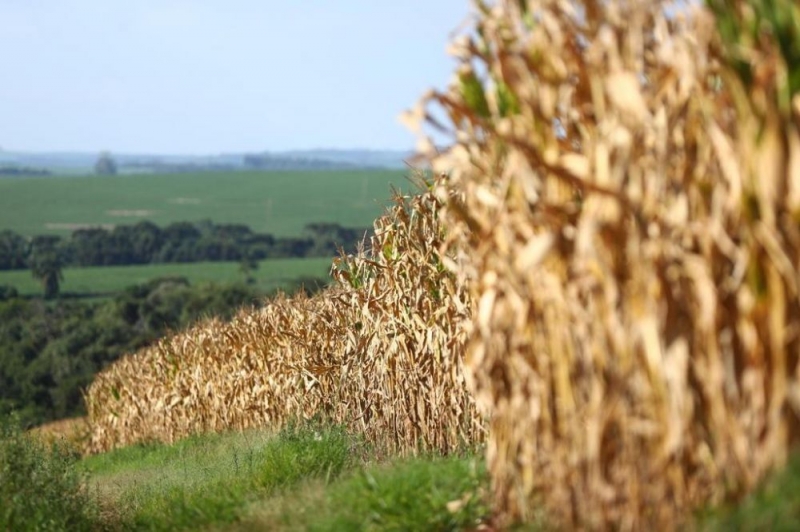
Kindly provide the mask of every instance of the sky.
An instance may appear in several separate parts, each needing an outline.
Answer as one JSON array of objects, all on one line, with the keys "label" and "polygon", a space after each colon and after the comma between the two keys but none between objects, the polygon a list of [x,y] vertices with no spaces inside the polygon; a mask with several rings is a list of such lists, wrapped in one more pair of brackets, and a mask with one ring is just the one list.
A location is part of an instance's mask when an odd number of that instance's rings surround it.
[{"label": "sky", "polygon": [[397,120],[400,113],[414,105],[428,87],[445,87],[456,64],[445,52],[450,34],[470,14],[470,0],[137,0],[129,3],[110,0],[0,0],[0,65],[3,81],[0,85],[0,148],[9,151],[109,151],[118,153],[199,154],[327,148],[412,149],[416,138]]}]

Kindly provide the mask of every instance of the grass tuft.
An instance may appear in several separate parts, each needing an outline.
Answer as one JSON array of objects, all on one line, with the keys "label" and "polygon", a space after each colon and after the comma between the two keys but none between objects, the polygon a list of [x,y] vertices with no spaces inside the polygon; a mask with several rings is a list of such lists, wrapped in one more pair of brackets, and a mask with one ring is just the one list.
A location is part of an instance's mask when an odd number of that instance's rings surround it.
[{"label": "grass tuft", "polygon": [[407,460],[375,468],[365,468],[328,490],[327,512],[317,512],[307,528],[320,531],[371,530],[399,531],[404,530],[438,530],[443,531],[473,529],[489,518],[489,511],[486,498],[486,472],[482,460],[477,458],[427,457]]},{"label": "grass tuft", "polygon": [[326,481],[337,477],[346,467],[354,465],[351,459],[351,439],[342,428],[325,429],[320,426],[309,426],[291,425],[280,433],[275,444],[266,447],[263,456],[263,464],[259,481],[262,488],[269,490],[279,489],[297,483],[300,479],[315,478],[325,478]]},{"label": "grass tuft", "polygon": [[795,453],[785,468],[762,484],[761,488],[739,503],[709,510],[700,514],[698,529],[710,532],[735,530],[744,532],[767,530],[780,532],[797,530],[800,522],[800,454]]}]

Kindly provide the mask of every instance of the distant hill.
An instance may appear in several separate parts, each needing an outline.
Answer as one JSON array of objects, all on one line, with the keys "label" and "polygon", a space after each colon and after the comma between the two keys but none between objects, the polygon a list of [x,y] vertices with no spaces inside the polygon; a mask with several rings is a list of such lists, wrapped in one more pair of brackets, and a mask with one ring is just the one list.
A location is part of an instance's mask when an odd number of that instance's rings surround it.
[{"label": "distant hill", "polygon": [[[405,160],[412,155],[410,151],[390,150],[362,150],[318,149],[251,153],[237,153],[193,156],[189,155],[164,155],[111,153],[121,173],[145,173],[186,172],[258,169],[265,170],[330,170],[355,169],[405,169]],[[34,168],[55,173],[75,174],[92,172],[99,153],[81,152],[32,152],[0,151],[0,167],[14,169]]]}]

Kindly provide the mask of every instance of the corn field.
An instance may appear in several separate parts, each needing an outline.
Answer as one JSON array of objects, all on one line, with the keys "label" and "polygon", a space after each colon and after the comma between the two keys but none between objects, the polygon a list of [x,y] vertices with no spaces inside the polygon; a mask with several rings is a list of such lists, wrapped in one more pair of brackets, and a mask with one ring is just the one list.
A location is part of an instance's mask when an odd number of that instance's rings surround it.
[{"label": "corn field", "polygon": [[[487,453],[499,523],[527,520],[543,505],[555,525],[567,529],[670,529],[686,525],[690,509],[741,498],[768,472],[780,466],[800,434],[800,275],[800,8],[789,0],[711,1],[709,6],[651,1],[523,0],[476,4],[474,24],[453,40],[451,50],[460,63],[448,89],[429,93],[405,118],[422,132],[420,149],[436,170],[449,175],[437,188],[447,235],[442,255],[454,258],[459,281],[468,287],[473,307],[464,365],[479,408],[489,414]],[[440,153],[426,137],[433,128],[450,136],[451,146]]]},{"label": "corn field", "polygon": [[463,365],[464,326],[469,307],[465,292],[443,266],[438,254],[444,233],[436,214],[439,204],[430,191],[413,197],[396,196],[394,207],[374,223],[375,234],[367,251],[337,259],[332,270],[337,285],[315,296],[278,297],[261,310],[242,312],[228,324],[212,319],[116,362],[97,377],[85,395],[91,432],[88,452],[100,452],[119,446],[153,440],[169,442],[197,433],[280,426],[291,420],[320,416],[364,434],[366,439],[396,454],[427,450],[450,452],[481,441],[486,429],[464,384]]},{"label": "corn field", "polygon": [[[416,196],[396,198],[395,206],[375,222],[375,236],[361,253],[336,259],[332,271],[337,285],[313,297],[279,297],[261,311],[240,313],[230,324],[210,320],[119,361],[99,375],[86,394],[93,452],[147,440],[173,441],[193,433],[281,425],[291,419],[324,415],[401,454],[426,449],[448,452],[485,439],[498,527],[532,519],[542,507],[555,526],[566,529],[672,529],[688,525],[692,509],[742,498],[769,472],[781,466],[800,436],[800,8],[788,0],[709,0],[708,5],[668,1],[502,0],[476,3],[471,25],[452,40],[451,53],[460,61],[449,88],[428,93],[404,118],[420,133],[419,152],[438,177]],[[446,149],[435,149],[430,130],[451,139]]]}]

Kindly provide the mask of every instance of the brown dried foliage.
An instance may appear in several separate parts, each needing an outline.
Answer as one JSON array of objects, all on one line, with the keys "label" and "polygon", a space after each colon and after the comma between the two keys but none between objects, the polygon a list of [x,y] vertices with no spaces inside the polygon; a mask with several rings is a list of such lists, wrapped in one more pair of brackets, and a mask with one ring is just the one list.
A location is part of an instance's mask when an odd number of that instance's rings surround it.
[{"label": "brown dried foliage", "polygon": [[170,442],[194,433],[263,427],[279,427],[289,420],[320,416],[360,432],[390,452],[410,453],[421,449],[448,452],[483,440],[484,426],[465,387],[462,368],[464,336],[462,325],[469,309],[465,293],[441,264],[439,257],[443,231],[437,217],[438,203],[430,191],[413,197],[396,197],[395,206],[375,222],[375,233],[368,252],[335,260],[333,273],[338,285],[313,297],[279,297],[259,311],[242,312],[228,324],[212,319],[115,363],[97,377],[85,395],[91,432],[89,451],[96,452],[149,439]]},{"label": "brown dried foliage", "polygon": [[[459,259],[458,274],[469,285],[474,307],[465,365],[480,408],[489,412],[488,458],[497,506],[505,522],[528,518],[542,502],[557,525],[567,528],[662,529],[680,526],[689,509],[743,495],[782,461],[798,436],[800,325],[800,135],[800,95],[787,110],[785,85],[787,65],[765,31],[736,50],[757,75],[745,80],[726,64],[712,14],[696,6],[671,18],[664,15],[665,1],[501,1],[491,8],[478,2],[474,28],[454,41],[453,50],[462,63],[448,91],[430,93],[410,115],[411,123],[425,123],[452,134],[453,146],[439,154],[424,137],[421,146],[437,170],[449,173],[448,185],[437,188],[448,232],[447,253]],[[753,13],[741,2],[729,2],[729,12],[745,18]],[[445,112],[446,123],[428,112],[433,103]]]}]

